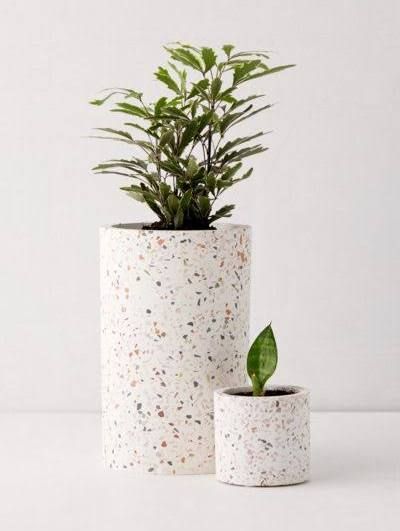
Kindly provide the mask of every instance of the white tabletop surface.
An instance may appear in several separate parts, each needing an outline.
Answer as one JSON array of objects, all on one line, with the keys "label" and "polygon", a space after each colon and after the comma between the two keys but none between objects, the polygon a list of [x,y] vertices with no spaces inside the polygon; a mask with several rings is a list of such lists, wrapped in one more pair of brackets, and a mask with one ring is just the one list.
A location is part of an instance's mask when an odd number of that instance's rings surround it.
[{"label": "white tabletop surface", "polygon": [[255,531],[311,530],[326,531],[399,531],[400,524],[400,413],[312,413],[312,480],[304,484],[291,487],[257,488],[234,487],[218,483],[213,476],[136,476],[130,471],[108,471],[103,468],[101,458],[100,415],[87,413],[9,413],[0,415],[0,531],[124,531],[180,530],[189,531]]}]

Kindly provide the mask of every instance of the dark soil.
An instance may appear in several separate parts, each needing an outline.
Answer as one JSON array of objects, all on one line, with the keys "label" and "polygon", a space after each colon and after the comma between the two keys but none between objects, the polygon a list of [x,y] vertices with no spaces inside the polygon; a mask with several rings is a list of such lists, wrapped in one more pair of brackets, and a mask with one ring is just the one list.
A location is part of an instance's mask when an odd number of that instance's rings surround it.
[{"label": "dark soil", "polygon": [[[296,391],[294,390],[277,389],[275,390],[266,390],[262,396],[270,397],[290,395],[296,393]],[[251,391],[248,392],[234,393],[237,396],[253,396]]]},{"label": "dark soil", "polygon": [[144,225],[143,224],[142,229],[149,230],[167,230],[171,231],[172,230],[181,231],[202,230],[215,230],[215,227],[205,226],[198,226],[194,225],[192,226],[188,225],[183,227],[179,229],[175,229],[172,227],[168,227],[162,226],[161,222],[155,222],[149,225]]}]

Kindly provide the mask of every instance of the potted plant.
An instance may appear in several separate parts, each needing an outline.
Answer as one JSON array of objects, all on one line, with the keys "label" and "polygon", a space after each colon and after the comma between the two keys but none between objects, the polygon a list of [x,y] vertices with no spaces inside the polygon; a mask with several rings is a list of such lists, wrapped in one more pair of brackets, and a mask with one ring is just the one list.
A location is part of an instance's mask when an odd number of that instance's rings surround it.
[{"label": "potted plant", "polygon": [[247,371],[252,383],[252,387],[225,388],[215,391],[215,429],[216,475],[218,480],[228,483],[247,486],[272,486],[296,484],[306,481],[309,477],[310,446],[309,391],[301,387],[290,385],[264,386],[275,371],[277,363],[277,348],[272,328],[269,324],[255,340],[248,353],[247,362]]},{"label": "potted plant", "polygon": [[219,58],[213,49],[176,43],[165,48],[170,57],[168,65],[157,69],[155,76],[170,91],[153,103],[146,103],[142,93],[132,89],[120,88],[110,90],[101,98],[90,102],[97,106],[112,102],[111,112],[122,114],[125,120],[122,128],[102,127],[100,137],[121,142],[132,148],[132,156],[105,161],[94,168],[96,172],[123,176],[128,181],[122,188],[129,196],[150,208],[158,220],[139,223],[123,223],[100,228],[103,447],[106,465],[112,468],[136,469],[158,473],[205,473],[214,471],[213,390],[222,385],[237,385],[243,382],[244,351],[248,340],[250,257],[250,227],[242,225],[214,223],[231,215],[234,204],[216,205],[226,190],[250,176],[252,169],[242,169],[244,159],[267,150],[258,141],[264,133],[258,132],[235,138],[230,134],[234,127],[268,108],[269,104],[254,107],[261,95],[240,95],[240,89],[255,79],[281,71],[292,65],[270,68],[266,63],[268,57],[265,52],[235,52],[233,45],[223,45]]}]

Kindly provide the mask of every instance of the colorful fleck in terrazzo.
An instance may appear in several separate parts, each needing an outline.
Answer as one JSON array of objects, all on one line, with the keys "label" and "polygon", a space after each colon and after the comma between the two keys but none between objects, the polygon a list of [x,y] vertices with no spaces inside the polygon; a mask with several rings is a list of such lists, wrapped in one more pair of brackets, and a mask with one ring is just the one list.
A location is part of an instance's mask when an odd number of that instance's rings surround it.
[{"label": "colorful fleck in terrazzo", "polygon": [[220,224],[215,231],[170,231],[144,230],[137,226],[102,227],[100,231],[101,253],[101,327],[102,373],[103,447],[106,466],[111,468],[168,474],[213,473],[214,464],[213,389],[246,384],[245,369],[248,338],[250,265],[250,230],[248,226]]}]

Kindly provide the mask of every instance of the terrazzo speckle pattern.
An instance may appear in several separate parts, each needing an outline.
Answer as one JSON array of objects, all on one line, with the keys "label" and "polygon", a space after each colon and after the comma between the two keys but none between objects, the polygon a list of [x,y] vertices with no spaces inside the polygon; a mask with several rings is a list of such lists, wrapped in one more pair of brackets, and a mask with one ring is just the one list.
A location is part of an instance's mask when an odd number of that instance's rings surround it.
[{"label": "terrazzo speckle pattern", "polygon": [[304,482],[309,478],[310,452],[309,392],[301,387],[291,386],[268,386],[268,389],[291,389],[297,392],[288,395],[263,397],[239,396],[231,393],[236,392],[250,391],[249,387],[238,389],[225,389],[217,390],[214,395],[215,421],[216,476],[218,480],[231,484],[247,486],[270,486],[287,485]]},{"label": "terrazzo speckle pattern", "polygon": [[100,229],[101,287],[102,410],[103,418],[103,448],[106,467],[141,472],[171,474],[213,473],[214,468],[213,391],[220,386],[245,385],[245,358],[248,346],[249,293],[250,273],[250,227],[241,225],[220,224],[216,230],[202,231],[141,230],[140,225],[104,227]]}]

